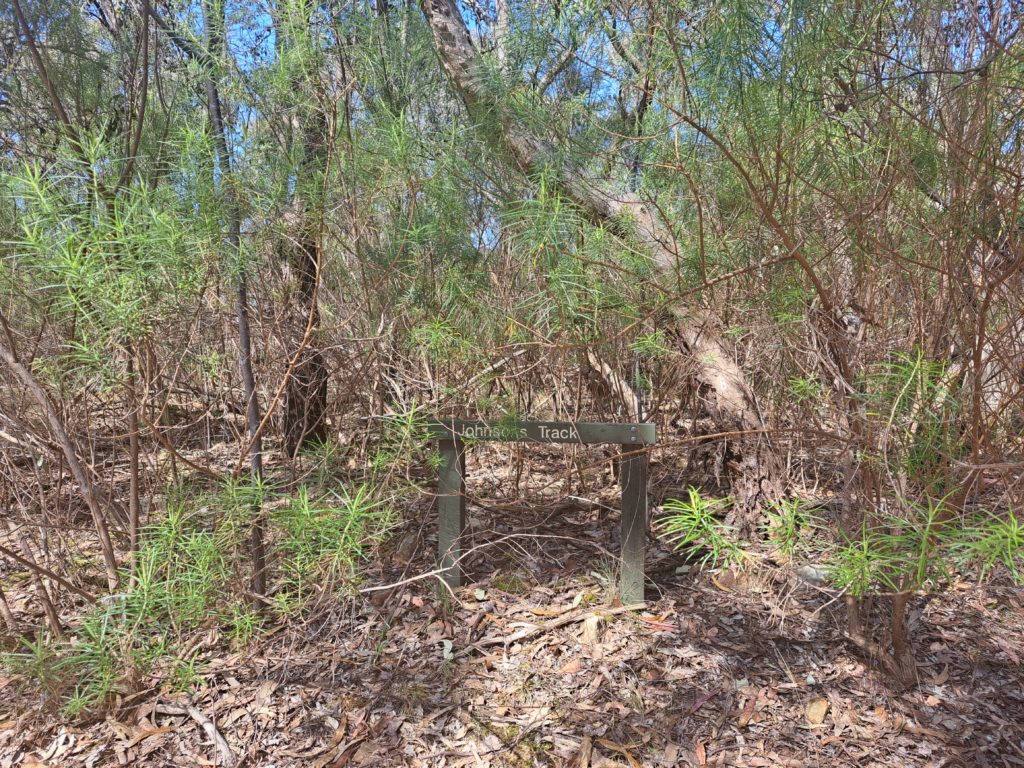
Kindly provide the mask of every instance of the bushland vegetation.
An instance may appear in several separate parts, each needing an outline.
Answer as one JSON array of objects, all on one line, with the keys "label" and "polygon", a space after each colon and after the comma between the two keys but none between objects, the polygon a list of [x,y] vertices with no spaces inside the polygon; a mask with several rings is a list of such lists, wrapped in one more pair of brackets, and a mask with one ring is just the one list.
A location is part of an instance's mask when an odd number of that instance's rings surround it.
[{"label": "bushland vegetation", "polygon": [[11,576],[0,576],[7,665],[28,674],[67,712],[101,707],[113,692],[156,671],[183,686],[196,674],[187,649],[211,625],[242,646],[271,622],[356,594],[364,564],[431,481],[436,459],[421,427],[431,416],[656,421],[664,452],[685,466],[685,489],[657,507],[651,530],[714,568],[760,557],[817,568],[844,595],[848,639],[903,685],[916,680],[908,608],[955,577],[1020,579],[1024,403],[1024,58],[1016,3],[791,2],[574,0],[253,2],[11,0],[0,12],[0,489],[4,513],[0,555],[33,588],[33,612],[13,608]]}]

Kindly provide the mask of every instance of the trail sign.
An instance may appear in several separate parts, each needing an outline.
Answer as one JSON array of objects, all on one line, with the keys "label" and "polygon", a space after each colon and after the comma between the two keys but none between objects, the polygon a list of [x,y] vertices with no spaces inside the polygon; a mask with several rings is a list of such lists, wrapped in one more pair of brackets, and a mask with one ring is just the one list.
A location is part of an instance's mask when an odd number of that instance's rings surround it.
[{"label": "trail sign", "polygon": [[429,435],[438,440],[441,459],[438,488],[439,534],[439,556],[446,583],[454,587],[462,584],[462,541],[466,526],[465,503],[465,452],[468,445],[475,441],[521,442],[547,444],[619,444],[622,448],[619,477],[622,490],[620,599],[627,604],[643,601],[645,547],[647,508],[647,455],[645,447],[656,444],[655,425],[647,423],[597,423],[534,421],[496,422],[451,419],[433,421],[428,424]]}]

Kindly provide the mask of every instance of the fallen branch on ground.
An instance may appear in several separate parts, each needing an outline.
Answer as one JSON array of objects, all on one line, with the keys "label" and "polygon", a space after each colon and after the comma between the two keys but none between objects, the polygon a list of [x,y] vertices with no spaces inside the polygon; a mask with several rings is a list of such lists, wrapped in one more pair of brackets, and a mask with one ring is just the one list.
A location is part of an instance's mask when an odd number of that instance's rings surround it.
[{"label": "fallen branch on ground", "polygon": [[589,608],[575,613],[563,615],[538,626],[523,629],[506,637],[492,638],[479,641],[461,650],[458,655],[465,655],[472,651],[495,645],[507,645],[581,621],[594,614],[601,614],[607,616],[611,616],[643,609],[646,605],[645,601],[606,609],[597,609]]},{"label": "fallen branch on ground", "polygon": [[236,765],[237,760],[226,740],[220,733],[212,721],[197,708],[191,705],[181,706],[162,704],[156,708],[159,713],[179,716],[187,715],[200,725],[208,736],[214,743],[220,756],[220,765],[230,768]]}]

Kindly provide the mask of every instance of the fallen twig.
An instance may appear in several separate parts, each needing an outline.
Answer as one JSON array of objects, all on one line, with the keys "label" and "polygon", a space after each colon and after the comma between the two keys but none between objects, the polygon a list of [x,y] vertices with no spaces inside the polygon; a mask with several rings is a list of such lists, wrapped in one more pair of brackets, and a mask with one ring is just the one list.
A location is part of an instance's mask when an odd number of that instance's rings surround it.
[{"label": "fallen twig", "polygon": [[524,629],[505,637],[485,639],[477,642],[461,650],[457,655],[464,655],[476,650],[495,645],[506,645],[566,626],[583,620],[596,613],[607,615],[615,615],[642,609],[647,606],[645,602],[640,602],[607,609],[587,609],[558,617],[540,625]]},{"label": "fallen twig", "polygon": [[232,768],[236,765],[237,760],[226,740],[220,733],[212,721],[196,707],[191,705],[181,706],[161,704],[156,708],[159,713],[174,715],[187,715],[200,725],[208,736],[214,743],[220,756],[220,765]]}]

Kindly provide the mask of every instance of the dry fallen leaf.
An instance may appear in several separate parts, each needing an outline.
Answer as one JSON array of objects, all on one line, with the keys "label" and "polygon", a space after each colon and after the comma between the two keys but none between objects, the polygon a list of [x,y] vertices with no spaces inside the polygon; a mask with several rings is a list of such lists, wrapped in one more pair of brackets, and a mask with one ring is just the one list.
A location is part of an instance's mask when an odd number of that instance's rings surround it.
[{"label": "dry fallen leaf", "polygon": [[753,695],[748,697],[745,703],[739,719],[739,727],[746,727],[750,721],[755,711],[756,700],[756,696]]},{"label": "dry fallen leaf", "polygon": [[632,768],[640,768],[640,764],[626,747],[606,739],[600,738],[596,740],[600,745],[612,751],[622,755],[626,758]]},{"label": "dry fallen leaf", "polygon": [[697,696],[694,702],[689,709],[689,714],[695,714],[702,706],[719,693],[719,690],[711,690],[703,693]]},{"label": "dry fallen leaf", "polygon": [[638,619],[657,631],[671,631],[677,629],[676,625],[668,621],[669,615],[670,614],[666,613],[661,615],[641,615]]},{"label": "dry fallen leaf", "polygon": [[737,574],[731,569],[727,569],[718,574],[711,574],[712,583],[721,590],[727,592],[734,592],[737,580]]},{"label": "dry fallen leaf", "polygon": [[921,726],[910,720],[905,720],[899,724],[906,732],[919,736],[927,736],[932,738],[941,739],[946,738],[943,734],[936,730]]},{"label": "dry fallen leaf", "polygon": [[806,710],[806,719],[813,725],[821,725],[824,721],[829,708],[829,704],[827,700],[823,698],[817,698],[808,703]]},{"label": "dry fallen leaf", "polygon": [[581,741],[576,757],[578,762],[579,768],[590,768],[591,759],[593,751],[592,743],[589,736],[584,736]]},{"label": "dry fallen leaf", "polygon": [[582,665],[579,659],[575,658],[571,659],[559,669],[560,674],[570,675],[577,674],[580,670]]},{"label": "dry fallen leaf", "polygon": [[527,609],[530,614],[545,617],[552,617],[559,616],[565,613],[565,609],[551,609],[531,607]]},{"label": "dry fallen leaf", "polygon": [[175,731],[176,726],[165,726],[154,728],[141,728],[136,730],[136,735],[130,741],[125,744],[125,748],[129,748],[133,747],[147,739],[154,736]]}]

